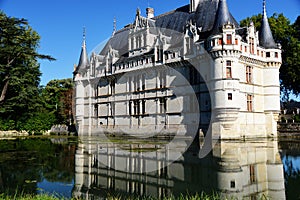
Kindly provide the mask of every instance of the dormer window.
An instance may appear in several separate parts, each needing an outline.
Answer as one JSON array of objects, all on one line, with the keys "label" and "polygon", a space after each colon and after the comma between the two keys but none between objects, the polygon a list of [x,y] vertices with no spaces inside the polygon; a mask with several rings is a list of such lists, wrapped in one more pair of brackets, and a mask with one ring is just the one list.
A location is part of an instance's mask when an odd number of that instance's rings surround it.
[{"label": "dormer window", "polygon": [[226,39],[226,44],[232,44],[232,35],[231,34],[227,34]]},{"label": "dormer window", "polygon": [[211,46],[214,47],[215,45],[215,40],[213,40],[215,39],[211,40]]},{"label": "dormer window", "polygon": [[218,45],[222,45],[223,42],[221,37],[220,39],[219,37],[218,41]]},{"label": "dormer window", "polygon": [[251,38],[250,36],[250,53],[253,54],[254,54],[254,38]]}]

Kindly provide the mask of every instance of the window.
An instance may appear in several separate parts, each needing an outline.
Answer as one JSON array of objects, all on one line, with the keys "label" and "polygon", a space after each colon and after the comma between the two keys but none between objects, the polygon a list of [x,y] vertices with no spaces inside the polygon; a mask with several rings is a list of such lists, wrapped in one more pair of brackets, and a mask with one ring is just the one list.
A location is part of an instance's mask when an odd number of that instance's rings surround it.
[{"label": "window", "polygon": [[235,181],[234,180],[230,182],[230,186],[231,188],[235,188]]},{"label": "window", "polygon": [[253,96],[251,95],[247,95],[247,111],[253,111],[253,104],[252,106],[253,102]]},{"label": "window", "polygon": [[111,94],[115,94],[115,80],[111,80],[110,86],[111,88]]},{"label": "window", "polygon": [[166,53],[165,56],[165,60],[168,60],[169,58],[169,53]]},{"label": "window", "polygon": [[248,83],[252,83],[252,67],[248,66],[246,68],[246,82]]},{"label": "window", "polygon": [[163,98],[159,98],[159,102],[160,104],[159,109],[160,107],[160,113],[166,113],[166,98],[162,97]]},{"label": "window", "polygon": [[95,104],[94,109],[94,116],[98,117],[99,116],[98,109],[98,104]]},{"label": "window", "polygon": [[226,44],[232,44],[232,35],[231,34],[227,34],[226,39]]},{"label": "window", "polygon": [[238,45],[238,39],[236,37],[235,41],[235,45]]},{"label": "window", "polygon": [[254,54],[254,38],[250,38],[252,37],[248,38],[250,39],[250,53],[253,54]]},{"label": "window", "polygon": [[167,71],[163,70],[158,72],[159,78],[159,84],[160,88],[162,88],[166,87],[166,72]]},{"label": "window", "polygon": [[232,64],[233,63],[229,60],[226,61],[226,66],[231,66]]},{"label": "window", "polygon": [[215,41],[214,38],[211,42],[211,46],[215,46]]},{"label": "window", "polygon": [[247,52],[247,46],[245,46],[245,52]]},{"label": "window", "polygon": [[278,58],[278,52],[275,52],[275,58]]},{"label": "window", "polygon": [[142,90],[145,90],[146,86],[145,88],[146,85],[145,80],[145,74],[142,74],[141,76],[142,86]]},{"label": "window", "polygon": [[139,100],[134,100],[133,104],[134,102],[134,115],[139,115],[140,111],[140,105]]},{"label": "window", "polygon": [[250,175],[250,183],[254,183],[256,181],[255,170],[255,166],[254,165],[250,165],[249,167]]},{"label": "window", "polygon": [[232,78],[232,74],[231,67],[226,67],[226,78]]},{"label": "window", "polygon": [[223,43],[222,38],[219,38],[218,41],[218,45],[222,45]]},{"label": "window", "polygon": [[176,53],[174,51],[172,54],[172,58],[175,58],[176,57]]},{"label": "window", "polygon": [[135,75],[134,78],[134,91],[140,91],[140,76],[139,75]]},{"label": "window", "polygon": [[259,57],[259,50],[257,50],[257,54]]},{"label": "window", "polygon": [[266,57],[269,58],[270,56],[270,52],[266,52]]},{"label": "window", "polygon": [[163,49],[159,47],[157,47],[156,58],[157,56],[157,61],[159,62],[163,61]]},{"label": "window", "polygon": [[114,116],[115,114],[115,102],[111,102],[111,116]]},{"label": "window", "polygon": [[228,100],[232,100],[233,99],[232,94],[233,93],[228,93]]},{"label": "window", "polygon": [[132,102],[130,100],[128,106],[128,110],[130,117],[132,114]]},{"label": "window", "polygon": [[146,112],[146,100],[142,100],[142,114],[145,114]]}]

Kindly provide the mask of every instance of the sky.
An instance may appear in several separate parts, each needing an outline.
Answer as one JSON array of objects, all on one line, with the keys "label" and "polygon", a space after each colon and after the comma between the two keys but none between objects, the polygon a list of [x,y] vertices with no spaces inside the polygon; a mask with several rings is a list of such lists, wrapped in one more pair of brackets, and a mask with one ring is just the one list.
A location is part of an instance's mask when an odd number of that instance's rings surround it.
[{"label": "sky", "polygon": [[[116,0],[112,1],[100,0],[0,0],[0,9],[9,16],[27,19],[31,27],[41,36],[40,45],[38,52],[42,54],[47,54],[57,59],[54,61],[40,61],[42,74],[41,81],[41,85],[45,85],[51,80],[56,79],[71,78],[74,66],[74,64],[78,64],[81,49],[83,34],[83,27],[85,27],[86,35],[87,51],[90,53],[96,47],[111,36],[113,31],[113,21],[116,17],[117,25],[117,29],[120,29],[126,25],[133,22],[137,8],[141,8],[142,15],[146,16],[145,9],[149,6],[155,8],[155,16],[170,11],[184,5],[189,4],[189,0]],[[261,13],[263,0],[227,0],[228,6],[230,11],[237,21],[239,21],[247,17]],[[267,0],[267,13],[269,17],[274,13],[283,13],[293,23],[300,14],[300,0]]]}]

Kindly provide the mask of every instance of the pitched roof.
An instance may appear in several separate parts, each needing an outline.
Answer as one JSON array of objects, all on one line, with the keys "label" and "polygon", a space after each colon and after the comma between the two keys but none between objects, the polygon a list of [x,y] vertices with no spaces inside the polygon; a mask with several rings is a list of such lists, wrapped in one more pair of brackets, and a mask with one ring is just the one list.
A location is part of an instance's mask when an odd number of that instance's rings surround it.
[{"label": "pitched roof", "polygon": [[[149,27],[155,27],[169,30],[168,32],[172,34],[176,32],[184,33],[185,27],[188,21],[192,21],[199,28],[198,30],[201,38],[205,38],[211,34],[214,27],[218,27],[218,25],[228,21],[227,19],[237,27],[240,27],[236,21],[232,16],[228,10],[227,5],[225,0],[200,0],[196,12],[190,13],[189,10],[189,5],[186,5],[169,12],[156,16],[150,20]],[[113,36],[108,42],[104,48],[100,53],[101,55],[105,55],[107,52],[109,44],[113,49],[119,50],[121,55],[127,52],[128,48],[128,40],[129,30],[132,24],[116,32]],[[219,3],[220,1],[221,9],[218,9]],[[222,17],[223,13],[227,16]],[[217,12],[219,13],[216,20]]]},{"label": "pitched roof", "polygon": [[228,8],[226,0],[219,0],[218,8],[216,12],[216,15],[212,32],[213,34],[220,33],[220,28],[224,25],[228,23],[234,24],[237,27],[239,27],[238,23],[236,21],[232,16],[229,11]]},{"label": "pitched roof", "polygon": [[260,46],[267,48],[277,48],[276,44],[273,37],[269,24],[266,11],[266,4],[265,0],[264,0],[263,5],[263,15],[260,29],[259,34],[259,40]]},{"label": "pitched roof", "polygon": [[84,33],[82,46],[80,55],[79,62],[76,69],[75,73],[79,72],[78,71],[86,69],[90,65],[87,52],[86,48],[85,33]]}]

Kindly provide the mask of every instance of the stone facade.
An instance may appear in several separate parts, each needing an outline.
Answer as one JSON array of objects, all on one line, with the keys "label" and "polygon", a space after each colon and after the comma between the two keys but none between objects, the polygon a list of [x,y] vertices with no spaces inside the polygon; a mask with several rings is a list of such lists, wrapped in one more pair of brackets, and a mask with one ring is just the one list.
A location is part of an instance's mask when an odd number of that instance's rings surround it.
[{"label": "stone facade", "polygon": [[247,27],[240,27],[229,11],[226,0],[215,0],[211,1],[197,0],[191,0],[190,4],[156,17],[152,8],[147,8],[148,16],[143,17],[138,9],[133,23],[126,26],[122,30],[115,31],[103,49],[98,53],[93,53],[88,59],[84,37],[79,63],[74,72],[74,80],[76,87],[75,97],[76,121],[79,135],[92,135],[101,132],[132,134],[177,134],[196,133],[200,130],[211,133],[213,138],[234,139],[253,137],[277,137],[277,122],[280,111],[280,100],[279,69],[282,63],[280,45],[275,43],[267,20],[265,1],[263,8],[263,20],[261,29],[257,31],[252,23]]}]

